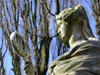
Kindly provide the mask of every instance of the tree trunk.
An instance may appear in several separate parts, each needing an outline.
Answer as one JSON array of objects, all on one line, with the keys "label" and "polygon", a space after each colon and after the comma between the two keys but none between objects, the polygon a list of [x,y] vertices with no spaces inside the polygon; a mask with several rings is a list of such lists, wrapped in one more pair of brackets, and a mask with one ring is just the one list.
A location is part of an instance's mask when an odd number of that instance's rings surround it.
[{"label": "tree trunk", "polygon": [[95,21],[96,28],[96,32],[98,36],[99,40],[100,38],[100,0],[92,0],[92,7],[93,13],[93,17]]}]

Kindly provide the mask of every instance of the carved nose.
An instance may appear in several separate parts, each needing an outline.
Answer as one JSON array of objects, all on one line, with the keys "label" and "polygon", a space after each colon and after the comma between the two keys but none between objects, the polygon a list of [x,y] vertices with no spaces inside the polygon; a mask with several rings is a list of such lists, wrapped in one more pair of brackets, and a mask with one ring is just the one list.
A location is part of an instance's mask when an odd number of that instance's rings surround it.
[{"label": "carved nose", "polygon": [[58,30],[58,33],[61,33],[60,27]]}]

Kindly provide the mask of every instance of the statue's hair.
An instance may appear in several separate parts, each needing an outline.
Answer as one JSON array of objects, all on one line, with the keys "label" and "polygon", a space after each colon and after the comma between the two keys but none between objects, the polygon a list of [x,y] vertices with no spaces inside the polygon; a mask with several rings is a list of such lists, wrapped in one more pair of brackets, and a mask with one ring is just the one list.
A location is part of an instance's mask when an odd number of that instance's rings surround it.
[{"label": "statue's hair", "polygon": [[94,36],[90,27],[89,21],[85,10],[81,5],[79,5],[73,8],[69,8],[65,9],[58,15],[56,15],[56,20],[63,20],[67,22],[68,22],[69,25],[71,25],[70,28],[72,26],[72,22],[75,21],[82,22],[80,24],[82,28],[82,30],[84,34],[86,39],[88,39],[90,37],[94,37]]},{"label": "statue's hair", "polygon": [[[82,6],[83,10],[83,13],[82,14],[85,16],[81,19],[83,19],[82,22],[83,22],[82,26],[82,30],[86,38],[89,39],[89,37],[94,37],[94,36],[91,29],[87,15],[85,10]],[[81,11],[79,12],[81,13]]]}]

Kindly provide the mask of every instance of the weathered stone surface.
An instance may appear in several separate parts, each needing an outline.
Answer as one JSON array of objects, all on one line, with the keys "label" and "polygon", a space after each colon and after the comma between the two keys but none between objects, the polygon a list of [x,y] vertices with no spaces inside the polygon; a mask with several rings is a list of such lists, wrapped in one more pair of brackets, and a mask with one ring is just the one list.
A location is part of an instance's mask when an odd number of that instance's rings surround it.
[{"label": "weathered stone surface", "polygon": [[82,44],[77,46],[71,50],[67,53],[64,54],[59,57],[58,58],[58,59],[51,63],[50,62],[49,69],[49,75],[100,75],[100,42],[96,41],[87,41],[83,43]]},{"label": "weathered stone surface", "polygon": [[16,32],[13,32],[10,36],[10,40],[13,47],[16,53],[21,57],[22,57],[23,61],[24,59],[24,63],[25,63],[23,68],[24,68],[25,75],[34,75],[34,70],[32,62],[29,60],[29,57],[26,50],[24,41],[20,34],[19,33],[15,31]]},{"label": "weathered stone surface", "polygon": [[[58,31],[59,37],[66,46],[70,48],[70,49],[67,53],[63,54],[60,56],[54,61],[49,64],[48,75],[100,75],[100,41],[94,38],[94,37],[89,24],[88,18],[84,9],[81,5],[79,5],[74,8],[70,8],[63,10],[60,14],[56,16],[57,25],[57,29]],[[69,47],[68,45],[69,43]]]},{"label": "weathered stone surface", "polygon": [[24,68],[25,75],[35,75],[33,65],[31,61],[27,61],[24,66],[23,68]]},{"label": "weathered stone surface", "polygon": [[17,55],[18,55],[23,58],[23,59],[26,63],[28,61],[26,48],[25,45],[24,41],[20,34],[19,33],[15,31],[16,32],[13,32],[10,36],[10,40],[13,47]]}]

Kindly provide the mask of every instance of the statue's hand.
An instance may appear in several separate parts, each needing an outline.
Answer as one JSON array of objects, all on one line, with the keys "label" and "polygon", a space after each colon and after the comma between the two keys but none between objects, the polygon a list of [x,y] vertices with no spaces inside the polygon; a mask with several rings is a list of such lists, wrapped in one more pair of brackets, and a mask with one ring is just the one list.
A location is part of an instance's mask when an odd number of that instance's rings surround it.
[{"label": "statue's hand", "polygon": [[34,75],[34,69],[32,64],[33,63],[29,61],[25,63],[24,68],[25,75]]},{"label": "statue's hand", "polygon": [[53,73],[53,68],[54,68],[56,64],[54,62],[50,62],[49,65],[48,71],[48,75],[51,75],[52,71]]},{"label": "statue's hand", "polygon": [[57,60],[54,61],[49,63],[48,74],[49,75],[51,75],[53,72],[54,67],[58,64],[59,64],[59,61]]}]

